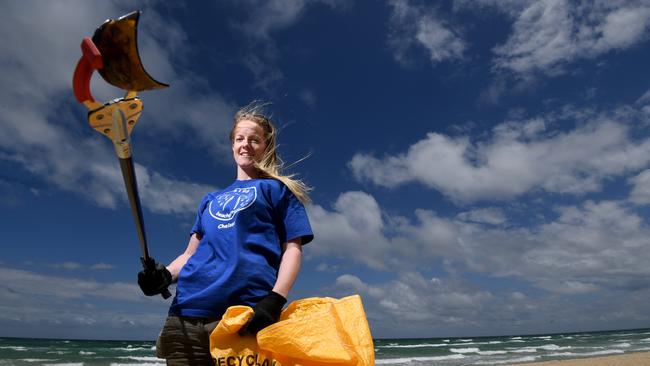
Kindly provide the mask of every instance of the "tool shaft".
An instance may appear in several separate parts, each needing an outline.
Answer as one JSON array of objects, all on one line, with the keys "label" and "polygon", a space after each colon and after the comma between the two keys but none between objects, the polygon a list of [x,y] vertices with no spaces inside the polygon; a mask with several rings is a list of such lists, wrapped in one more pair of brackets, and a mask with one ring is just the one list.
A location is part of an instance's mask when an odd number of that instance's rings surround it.
[{"label": "tool shaft", "polygon": [[126,158],[119,158],[120,166],[124,180],[125,186],[131,207],[132,215],[134,219],[142,253],[142,258],[146,261],[150,259],[146,237],[142,212],[137,186],[135,171],[132,157]]}]

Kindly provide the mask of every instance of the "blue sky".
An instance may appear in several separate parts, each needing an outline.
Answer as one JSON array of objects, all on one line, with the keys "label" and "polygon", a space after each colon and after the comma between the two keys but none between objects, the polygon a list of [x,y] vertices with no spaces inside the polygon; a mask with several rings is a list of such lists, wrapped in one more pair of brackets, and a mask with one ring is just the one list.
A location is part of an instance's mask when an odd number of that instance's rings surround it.
[{"label": "blue sky", "polygon": [[[169,301],[142,296],[136,284],[140,250],[112,144],[87,126],[85,108],[75,102],[71,88],[72,73],[80,54],[79,43],[104,21],[138,9],[143,10],[139,30],[140,51],[146,68],[158,80],[172,84],[167,90],[140,93],[145,109],[132,139],[150,249],[156,259],[168,263],[184,249],[199,199],[207,192],[227,185],[236,177],[227,136],[235,109],[255,99],[267,101],[280,132],[280,153],[296,172],[315,188],[308,209],[317,238],[304,249],[304,266],[291,298],[361,294],[374,337],[437,337],[558,332],[650,326],[650,206],[650,3],[646,1],[512,1],[478,0],[428,1],[250,0],[176,3],[111,1],[6,1],[1,4],[0,177],[0,336],[129,339],[152,339],[158,334]],[[102,102],[123,95],[95,76],[91,90]]]}]

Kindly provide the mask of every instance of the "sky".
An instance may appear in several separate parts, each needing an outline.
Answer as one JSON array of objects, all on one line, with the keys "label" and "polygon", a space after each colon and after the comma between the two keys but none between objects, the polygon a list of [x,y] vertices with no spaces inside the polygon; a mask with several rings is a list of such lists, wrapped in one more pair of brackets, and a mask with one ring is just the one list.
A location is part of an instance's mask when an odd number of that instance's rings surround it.
[{"label": "sky", "polygon": [[[85,107],[75,101],[71,86],[72,74],[81,53],[79,46],[104,20],[142,9],[137,35],[144,68],[157,80],[171,84],[168,89],[139,93],[145,108],[131,138],[150,251],[155,259],[167,264],[184,250],[200,199],[206,193],[230,185],[236,174],[228,137],[234,111],[254,100],[265,101],[279,130],[279,151],[289,169],[314,188],[307,208],[316,239],[304,248],[303,268],[289,299],[360,294],[374,338],[471,336],[565,332],[650,327],[650,1],[476,0],[421,1],[269,0],[180,2],[146,1],[0,1],[0,242],[0,336],[99,339],[156,339],[171,300],[142,295],[136,283],[139,261],[139,245],[112,143],[88,126]],[[90,86],[96,99],[105,102],[124,95],[95,75]]]}]

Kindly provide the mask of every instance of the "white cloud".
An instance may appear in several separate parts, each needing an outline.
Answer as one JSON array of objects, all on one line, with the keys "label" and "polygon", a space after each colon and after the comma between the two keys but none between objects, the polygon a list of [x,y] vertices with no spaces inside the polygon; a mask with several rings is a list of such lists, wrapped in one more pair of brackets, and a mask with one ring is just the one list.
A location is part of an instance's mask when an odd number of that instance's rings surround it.
[{"label": "white cloud", "polygon": [[106,270],[113,269],[116,267],[114,266],[106,263],[100,262],[101,263],[97,263],[89,267],[92,269],[95,270]]},{"label": "white cloud", "polygon": [[629,179],[629,182],[634,186],[630,194],[630,201],[636,204],[650,204],[650,169],[649,169],[642,172],[636,176]]},{"label": "white cloud", "polygon": [[[250,10],[249,18],[237,25],[238,28],[255,38],[270,40],[272,32],[289,27],[295,23],[303,12],[309,1],[305,0],[274,0],[268,1],[250,0],[246,2]],[[255,19],[254,23],[251,19]]]},{"label": "white cloud", "polygon": [[[650,90],[649,90],[641,96],[636,102],[636,104],[640,106],[642,111],[647,115],[650,115]],[[646,122],[646,126],[648,124],[647,120]]]},{"label": "white cloud", "polygon": [[646,105],[650,104],[650,90],[647,90],[642,96],[638,98],[636,102],[637,104]]},{"label": "white cloud", "polygon": [[[0,267],[0,273],[5,281],[1,286],[5,291],[21,295],[30,295],[47,297],[55,300],[80,299],[87,297],[102,298],[125,301],[136,302],[143,302],[145,299],[140,290],[136,284],[118,283],[104,283],[91,280],[45,275],[33,272],[5,267]],[[76,269],[81,265],[76,264]]]},{"label": "white cloud", "polygon": [[284,74],[277,64],[281,56],[273,37],[273,33],[289,28],[299,21],[309,6],[320,3],[333,8],[344,8],[347,3],[343,0],[272,0],[268,1],[258,0],[247,0],[239,3],[247,7],[247,17],[240,21],[232,22],[235,28],[248,37],[247,42],[250,42],[248,53],[244,57],[242,62],[253,74],[256,81],[255,86],[268,90],[279,82],[284,79]]},{"label": "white cloud", "polygon": [[317,265],[315,269],[319,272],[330,272],[334,273],[338,271],[340,267],[338,265],[334,265],[322,262]]},{"label": "white cloud", "polygon": [[215,188],[211,186],[184,181],[169,179],[156,172],[149,172],[145,168],[140,166],[137,172],[138,179],[138,183],[143,206],[154,212],[166,214],[181,214],[189,212],[195,212],[197,207],[197,203],[207,192],[214,191]]},{"label": "white cloud", "polygon": [[[382,211],[373,197],[362,192],[346,192],[335,203],[332,211],[313,204],[308,210],[317,236],[317,243],[307,253],[311,258],[336,257],[352,262],[360,263],[375,269],[399,273],[433,263],[444,263],[447,270],[453,272],[460,269],[495,277],[510,277],[517,278],[539,288],[558,293],[581,293],[601,288],[616,289],[623,288],[648,287],[640,279],[650,272],[646,265],[650,256],[644,248],[650,235],[650,229],[641,217],[622,201],[587,201],[580,205],[558,207],[554,218],[538,217],[537,224],[527,227],[512,224],[507,226],[477,224],[466,218],[478,217],[483,220],[498,223],[506,216],[505,209],[474,209],[460,220],[445,218],[428,209],[415,209],[414,219],[392,216]],[[520,207],[519,211],[528,212],[530,208]]]},{"label": "white cloud", "polygon": [[335,285],[343,293],[352,290],[360,294],[364,300],[365,309],[373,327],[373,332],[394,334],[393,336],[409,336],[430,328],[426,334],[436,333],[457,334],[476,327],[476,322],[480,317],[486,303],[492,299],[493,295],[488,291],[481,291],[464,282],[453,279],[428,279],[416,272],[405,272],[392,281],[371,285],[364,282],[356,276],[344,275],[338,278]]},{"label": "white cloud", "polygon": [[[428,279],[417,272],[403,273],[391,281],[370,284],[355,276],[349,275],[340,276],[335,283],[335,295],[341,296],[352,291],[360,294],[364,302],[364,307],[375,336],[406,337],[415,337],[423,334],[445,336],[487,335],[500,334],[521,334],[525,331],[547,332],[558,329],[568,331],[576,327],[592,329],[600,327],[610,327],[622,321],[632,324],[641,324],[649,320],[645,308],[650,296],[650,291],[640,291],[632,295],[617,293],[599,293],[601,301],[591,301],[587,304],[567,295],[529,296],[520,291],[504,288],[493,291],[484,290],[465,280],[454,277]],[[577,282],[567,282],[565,286],[589,290]],[[562,319],[562,325],[552,324],[557,319]],[[614,312],[618,315],[612,318]]]},{"label": "white cloud", "polygon": [[513,26],[513,33],[505,44],[498,46],[494,50],[498,57],[496,61],[497,66],[511,69],[517,72],[523,72],[535,68],[550,69],[556,65],[558,61],[573,56],[575,49],[571,41],[572,20],[568,13],[567,4],[563,1],[550,0],[546,1],[534,2],[520,14]]},{"label": "white cloud", "polygon": [[577,294],[581,294],[594,292],[599,290],[599,287],[595,285],[590,283],[586,283],[578,281],[560,281],[552,284],[552,286],[550,289],[558,293],[570,295]]},{"label": "white cloud", "polygon": [[[465,335],[469,333],[493,334],[497,332],[520,333],[524,330],[549,331],[549,319],[571,319],[566,326],[567,330],[579,327],[608,327],[650,320],[644,310],[650,300],[650,288],[645,280],[650,273],[647,264],[650,259],[647,246],[650,228],[644,219],[623,201],[587,201],[581,204],[557,207],[555,217],[540,218],[532,226],[487,226],[470,222],[466,217],[490,217],[499,212],[506,216],[505,208],[492,210],[480,209],[472,210],[461,220],[445,218],[429,210],[417,209],[413,220],[391,216],[372,203],[375,198],[355,191],[350,197],[367,200],[361,210],[346,217],[345,211],[353,208],[336,203],[332,212],[319,207],[310,211],[317,237],[309,255],[318,258],[336,256],[393,274],[395,279],[382,282],[373,277],[365,279],[358,273],[340,275],[329,289],[333,296],[341,296],[351,293],[361,293],[374,332],[395,336],[412,336],[432,333]],[[444,276],[428,278],[422,274],[433,268],[442,271]],[[584,293],[592,296],[589,305],[582,302]],[[535,212],[532,207],[519,207],[520,212]],[[615,310],[620,316],[616,320],[609,316]],[[364,229],[371,226],[372,238]],[[384,267],[375,265],[383,261]],[[353,218],[362,215],[366,219]]]},{"label": "white cloud", "polygon": [[593,202],[588,201],[581,205],[558,208],[559,217],[555,220],[542,225],[535,230],[531,229],[527,234],[538,232],[535,242],[539,243],[537,247],[530,246],[520,259],[521,267],[514,270],[531,278],[536,278],[540,286],[554,291],[565,292],[573,289],[580,292],[597,287],[615,289],[635,289],[647,287],[640,279],[649,271],[640,264],[650,259],[642,248],[647,245],[647,238],[650,234],[650,230],[640,216],[622,202],[614,201]]},{"label": "white cloud", "polygon": [[485,1],[478,4],[486,6],[495,6],[514,18],[512,33],[506,42],[494,48],[495,57],[494,66],[500,69],[508,69],[518,73],[544,72],[549,73],[562,72],[565,65],[576,60],[586,58],[594,58],[609,52],[628,48],[646,40],[650,23],[650,4],[644,1],[589,1],[545,0],[522,2],[501,2]]},{"label": "white cloud", "polygon": [[595,52],[606,52],[613,49],[622,49],[627,48],[645,39],[647,29],[650,24],[650,4],[644,3],[631,4],[629,7],[615,8],[606,13],[603,21],[600,25],[601,36],[597,38],[593,47]]},{"label": "white cloud", "polygon": [[362,255],[355,256],[357,260],[373,268],[386,268],[387,262],[381,255],[389,249],[389,244],[382,232],[384,225],[379,207],[375,199],[364,192],[347,192],[340,195],[334,205],[334,211],[330,212],[317,205],[312,205],[308,207],[310,219],[314,230],[324,240],[318,240],[321,244],[313,246],[306,255],[317,256],[349,257],[351,252],[362,251]]},{"label": "white cloud", "polygon": [[[494,67],[498,70],[506,69],[523,76],[538,72],[553,74],[564,72],[565,66],[579,59],[591,59],[613,51],[627,49],[647,40],[650,23],[650,5],[645,1],[582,1],[552,0],[532,1],[456,0],[453,7],[455,11],[466,10],[485,13],[485,9],[496,9],[512,20],[512,31],[505,42],[494,47]],[[432,62],[462,57],[467,45],[449,24],[441,21],[432,10],[413,5],[408,0],[394,0],[390,2],[393,11],[391,15],[393,28],[390,39],[398,60],[408,61],[407,54],[414,45],[424,47],[429,53]]]},{"label": "white cloud", "polygon": [[348,2],[344,0],[246,0],[238,2],[247,7],[247,17],[245,20],[234,24],[237,28],[254,38],[265,40],[271,40],[273,32],[282,30],[292,26],[299,21],[301,17],[309,6],[316,4],[323,4],[335,9],[348,7]]},{"label": "white cloud", "polygon": [[650,161],[650,139],[633,141],[627,126],[606,116],[600,116],[567,132],[548,130],[545,125],[554,122],[554,117],[537,118],[522,122],[506,122],[495,127],[490,138],[484,141],[472,141],[469,136],[452,137],[437,133],[428,133],[426,138],[415,143],[405,153],[377,158],[369,154],[357,153],[348,164],[357,180],[366,180],[381,186],[393,187],[410,182],[417,182],[438,190],[452,199],[465,202],[508,199],[536,190],[559,193],[581,194],[600,190],[604,179],[629,173],[644,168]]},{"label": "white cloud", "polygon": [[353,288],[357,292],[366,294],[370,294],[374,297],[378,298],[382,297],[386,295],[385,291],[379,288],[365,284],[360,278],[354,275],[347,274],[339,276],[336,280],[336,286]]},{"label": "white cloud", "polygon": [[482,208],[464,212],[457,214],[458,219],[465,221],[479,223],[484,223],[494,225],[499,225],[505,223],[508,219],[501,208],[492,207],[490,208]]},{"label": "white cloud", "polygon": [[398,61],[407,65],[410,61],[410,53],[413,49],[422,48],[427,52],[431,63],[436,63],[448,60],[462,58],[466,46],[465,42],[450,25],[440,19],[435,10],[413,5],[407,0],[390,0],[389,4],[392,8],[390,23],[391,27],[388,42],[394,52],[394,57]]},{"label": "white cloud", "polygon": [[71,271],[79,270],[83,269],[102,270],[112,269],[115,268],[114,266],[106,263],[98,263],[91,265],[86,265],[76,262],[69,261],[61,263],[55,263],[50,265],[51,268],[59,269],[63,269]]},{"label": "white cloud", "polygon": [[66,262],[58,264],[53,264],[52,266],[53,268],[57,268],[69,270],[76,270],[82,268],[82,265],[78,263],[74,262]]},{"label": "white cloud", "polygon": [[[102,329],[101,338],[111,338],[124,339],[125,334],[129,334],[131,338],[153,339],[163,323],[167,303],[160,297],[145,297],[135,283],[131,284],[116,282],[100,282],[92,280],[38,273],[4,266],[0,266],[0,276],[4,280],[0,285],[0,296],[3,300],[0,306],[0,325],[5,333],[15,336],[27,336],[35,334],[44,337],[69,337],[73,336],[88,337],[87,325]],[[128,311],[118,310],[127,307]]]},{"label": "white cloud", "polygon": [[[109,142],[92,132],[84,118],[86,111],[74,101],[71,89],[71,75],[81,53],[79,46],[83,37],[87,36],[108,17],[116,17],[126,12],[118,2],[103,2],[99,5],[76,1],[36,4],[27,1],[9,3],[0,16],[0,46],[5,50],[0,57],[4,67],[0,80],[4,86],[0,92],[0,102],[2,106],[0,147],[5,151],[0,159],[13,162],[57,188],[81,194],[103,207],[115,207],[118,202],[125,202],[126,198],[115,155]],[[214,148],[216,161],[228,151],[227,131],[230,127],[233,108],[217,94],[207,93],[200,97],[192,95],[192,81],[195,77],[190,73],[180,76],[171,64],[172,57],[183,57],[184,31],[172,22],[164,21],[165,27],[153,28],[146,23],[162,24],[161,16],[152,9],[147,9],[142,16],[139,40],[146,68],[159,79],[173,84],[171,89],[144,95],[145,112],[136,134],[162,135],[176,137],[181,144],[191,133],[194,146]],[[173,179],[137,164],[144,206],[155,212],[166,213],[192,212],[199,197],[212,187]],[[97,100],[107,100],[123,94],[95,77],[91,85]],[[173,54],[163,41],[178,45]],[[183,105],[182,111],[174,106]],[[134,142],[136,153],[139,144]]]}]

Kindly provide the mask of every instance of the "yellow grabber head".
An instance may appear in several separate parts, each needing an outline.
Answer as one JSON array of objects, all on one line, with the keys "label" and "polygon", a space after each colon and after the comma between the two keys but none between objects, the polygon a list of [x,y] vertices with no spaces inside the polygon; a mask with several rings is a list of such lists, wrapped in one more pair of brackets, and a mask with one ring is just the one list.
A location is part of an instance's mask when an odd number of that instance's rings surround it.
[{"label": "yellow grabber head", "polygon": [[[119,137],[113,133],[115,129],[112,125],[112,116],[119,110],[123,113],[126,126],[127,134],[130,135],[132,129],[140,116],[142,108],[142,102],[137,96],[137,92],[168,87],[168,85],[155,80],[145,71],[138,52],[137,41],[137,28],[140,11],[134,11],[115,20],[111,19],[105,21],[101,26],[97,28],[92,38],[86,37],[81,44],[82,55],[75,70],[73,78],[73,89],[77,101],[84,104],[90,111],[88,115],[89,122],[92,127],[115,142]],[[110,84],[126,91],[125,96],[111,101],[105,104],[95,101],[90,91],[90,81],[94,70],[98,70],[103,79]]]},{"label": "yellow grabber head", "polygon": [[155,80],[145,71],[138,52],[137,41],[137,28],[140,12],[134,11],[115,20],[110,19],[103,23],[94,33],[92,40],[102,56],[103,67],[98,70],[103,79],[112,85],[127,91],[140,91],[164,88],[169,86]]}]

